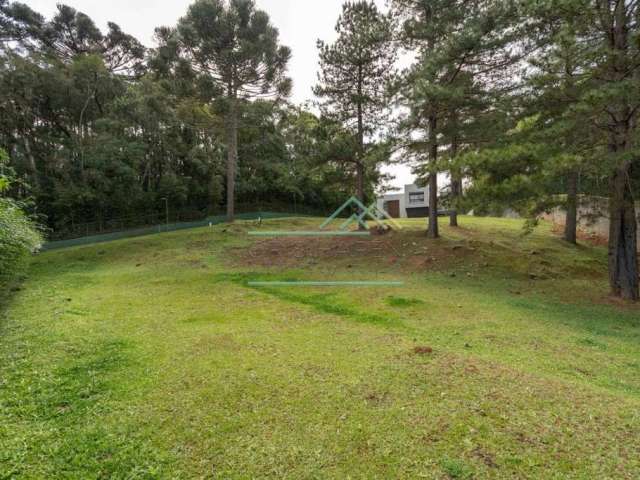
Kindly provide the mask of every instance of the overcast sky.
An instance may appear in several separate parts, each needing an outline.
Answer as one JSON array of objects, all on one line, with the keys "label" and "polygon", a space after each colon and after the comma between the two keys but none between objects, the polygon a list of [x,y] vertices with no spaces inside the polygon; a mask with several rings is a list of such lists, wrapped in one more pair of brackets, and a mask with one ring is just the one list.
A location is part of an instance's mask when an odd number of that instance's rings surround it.
[{"label": "overcast sky", "polygon": [[[312,99],[313,95],[311,89],[317,79],[318,58],[316,44],[317,39],[332,41],[335,37],[334,27],[341,10],[342,0],[255,0],[258,6],[269,13],[273,24],[279,29],[282,43],[292,48],[293,56],[288,69],[294,83],[292,101],[299,103]],[[153,37],[154,28],[163,25],[174,26],[180,17],[184,15],[192,0],[22,0],[35,10],[50,18],[55,12],[57,3],[65,3],[87,14],[104,30],[108,21],[112,21],[120,26],[124,31],[133,35],[147,46],[154,46]],[[395,187],[400,187],[414,180],[407,167],[392,166],[383,170],[393,173],[398,178],[391,184]],[[375,0],[381,9],[385,9],[385,0]]]}]

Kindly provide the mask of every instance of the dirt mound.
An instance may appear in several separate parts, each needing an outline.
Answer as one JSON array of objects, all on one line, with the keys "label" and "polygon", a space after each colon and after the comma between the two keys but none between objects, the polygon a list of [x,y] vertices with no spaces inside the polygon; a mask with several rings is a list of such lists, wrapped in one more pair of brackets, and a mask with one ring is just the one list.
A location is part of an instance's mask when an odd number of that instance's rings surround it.
[{"label": "dirt mound", "polygon": [[398,265],[414,270],[421,270],[450,264],[453,259],[463,258],[471,254],[473,250],[465,246],[456,245],[455,248],[445,242],[428,240],[423,232],[392,232],[384,235],[373,235],[369,237],[342,237],[336,238],[308,237],[300,238],[288,237],[257,240],[247,248],[239,249],[234,253],[235,260],[242,265],[290,267],[298,267],[318,264],[324,262],[342,264],[348,268],[368,262],[375,262],[381,265]]}]

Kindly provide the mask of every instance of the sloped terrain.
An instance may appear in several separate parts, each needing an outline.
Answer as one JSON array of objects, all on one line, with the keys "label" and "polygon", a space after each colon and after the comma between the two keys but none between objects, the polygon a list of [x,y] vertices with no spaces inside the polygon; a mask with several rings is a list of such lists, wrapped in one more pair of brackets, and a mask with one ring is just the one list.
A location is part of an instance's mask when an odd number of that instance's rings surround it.
[{"label": "sloped terrain", "polygon": [[[602,247],[565,245],[545,224],[530,236],[522,236],[519,221],[462,217],[460,229],[443,228],[443,239],[431,242],[423,233],[424,221],[405,220],[402,231],[365,239],[249,238],[249,230],[310,230],[321,223],[316,218],[214,227],[46,253],[37,257],[21,290],[2,309],[0,340],[0,478],[399,478],[639,478],[640,469],[640,309],[611,301],[606,294],[606,252]],[[402,280],[403,287],[347,288],[250,288],[248,280]]]}]

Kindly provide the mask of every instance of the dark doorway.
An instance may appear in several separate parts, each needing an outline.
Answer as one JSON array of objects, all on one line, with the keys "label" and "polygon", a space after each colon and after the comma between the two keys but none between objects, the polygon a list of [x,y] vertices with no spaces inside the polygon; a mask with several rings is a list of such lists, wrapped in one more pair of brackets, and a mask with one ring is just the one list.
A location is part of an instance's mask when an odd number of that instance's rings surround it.
[{"label": "dark doorway", "polygon": [[429,216],[429,208],[427,207],[417,207],[413,208],[407,208],[407,217],[410,218],[425,218]]},{"label": "dark doorway", "polygon": [[400,218],[400,201],[398,200],[395,200],[391,201],[386,201],[384,204],[384,210],[393,218]]}]

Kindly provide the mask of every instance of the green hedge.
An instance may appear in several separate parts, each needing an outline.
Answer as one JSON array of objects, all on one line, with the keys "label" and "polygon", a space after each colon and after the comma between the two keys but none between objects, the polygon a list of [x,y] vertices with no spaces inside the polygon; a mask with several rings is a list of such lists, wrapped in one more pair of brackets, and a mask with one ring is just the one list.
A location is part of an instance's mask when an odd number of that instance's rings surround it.
[{"label": "green hedge", "polygon": [[0,295],[9,283],[23,268],[29,256],[41,246],[42,238],[35,225],[18,206],[14,200],[0,197]]}]

